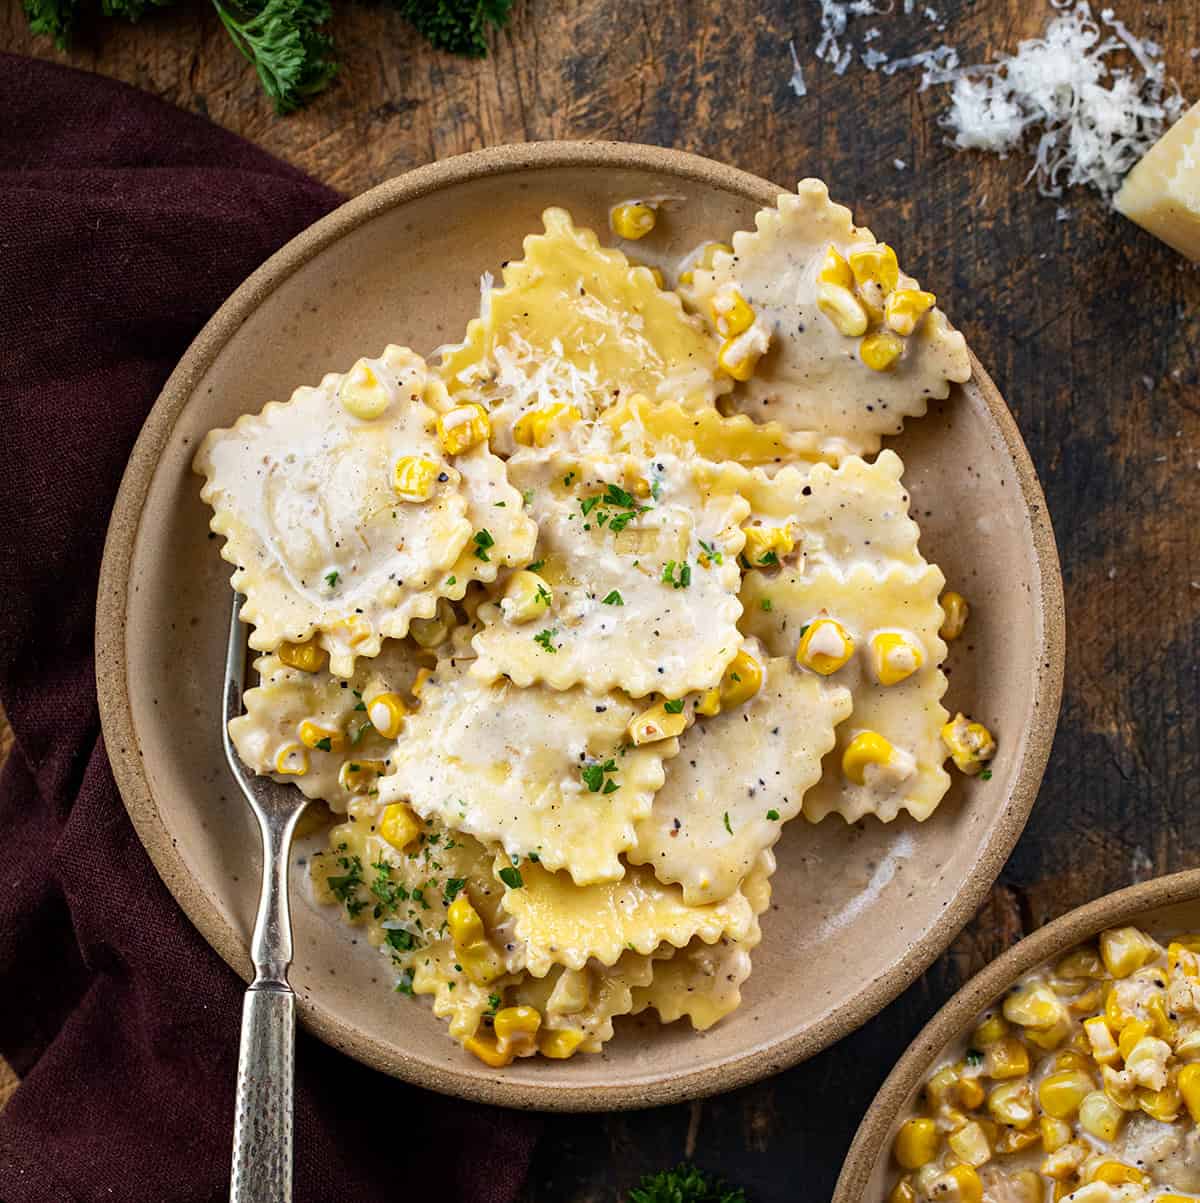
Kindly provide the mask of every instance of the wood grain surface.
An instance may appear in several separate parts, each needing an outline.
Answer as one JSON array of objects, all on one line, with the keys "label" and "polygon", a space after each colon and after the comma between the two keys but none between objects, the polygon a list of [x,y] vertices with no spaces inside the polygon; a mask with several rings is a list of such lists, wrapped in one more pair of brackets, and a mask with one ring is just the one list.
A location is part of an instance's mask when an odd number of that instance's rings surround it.
[{"label": "wood grain surface", "polygon": [[[526,1192],[526,1203],[612,1203],[644,1172],[689,1157],[741,1184],[758,1203],[827,1199],[855,1126],[876,1087],[920,1026],[964,979],[1032,928],[1102,893],[1155,874],[1200,864],[1200,678],[1196,655],[1200,626],[1200,271],[1126,222],[1090,193],[1068,196],[1066,218],[1022,182],[1026,161],[954,153],[937,123],[945,92],[919,89],[916,73],[872,74],[855,65],[841,77],[810,56],[819,36],[819,5],[802,0],[603,4],[600,0],[518,2],[513,29],[495,38],[490,59],[471,63],[435,53],[393,12],[338,2],[335,32],[345,70],[335,88],[298,116],[277,118],[206,4],[158,13],[135,28],[111,25],[84,38],[68,58],[28,36],[17,3],[0,12],[0,45],[113,75],[209,117],[350,194],[431,159],[509,140],[592,137],[650,142],[704,153],[780,182],[819,173],[935,292],[1008,398],[1042,477],[1064,562],[1069,627],[1066,697],[1051,766],[1027,831],[980,914],[920,982],[860,1032],[801,1067],[739,1092],[694,1105],[608,1117],[549,1117]],[[893,57],[948,40],[973,62],[1040,32],[1051,11],[1047,0],[933,0],[948,28],[896,13],[870,19]],[[1112,0],[1121,19],[1165,47],[1169,72],[1192,101],[1200,95],[1200,8],[1191,0]],[[794,38],[810,89],[803,100],[790,91],[788,40]]]}]

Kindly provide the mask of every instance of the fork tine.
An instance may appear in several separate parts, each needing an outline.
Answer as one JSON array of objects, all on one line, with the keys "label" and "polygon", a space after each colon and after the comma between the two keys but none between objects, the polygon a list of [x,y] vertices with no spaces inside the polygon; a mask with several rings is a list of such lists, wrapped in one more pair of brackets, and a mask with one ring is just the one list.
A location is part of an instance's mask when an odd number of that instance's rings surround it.
[{"label": "fork tine", "polygon": [[242,713],[248,633],[247,625],[239,620],[243,599],[241,594],[233,591],[224,680],[224,717],[222,727],[222,737],[226,758],[240,780],[242,775],[240,761],[233,746],[229,731],[229,721]]}]

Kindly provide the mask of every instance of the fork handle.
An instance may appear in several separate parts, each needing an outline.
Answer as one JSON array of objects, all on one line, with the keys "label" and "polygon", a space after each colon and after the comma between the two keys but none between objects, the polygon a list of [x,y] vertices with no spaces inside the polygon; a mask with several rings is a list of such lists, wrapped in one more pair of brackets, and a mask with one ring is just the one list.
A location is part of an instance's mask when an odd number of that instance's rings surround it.
[{"label": "fork handle", "polygon": [[236,1097],[230,1203],[290,1203],[292,1198],[295,996],[292,990],[278,982],[251,985],[244,998]]}]

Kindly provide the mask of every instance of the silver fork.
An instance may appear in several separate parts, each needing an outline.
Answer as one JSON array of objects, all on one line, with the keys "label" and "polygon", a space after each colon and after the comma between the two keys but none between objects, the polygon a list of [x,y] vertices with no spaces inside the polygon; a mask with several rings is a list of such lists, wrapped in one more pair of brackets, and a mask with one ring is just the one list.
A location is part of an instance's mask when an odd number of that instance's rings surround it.
[{"label": "silver fork", "polygon": [[262,883],[251,948],[255,976],[244,997],[237,1083],[230,1193],[230,1203],[289,1203],[292,1198],[295,996],[287,980],[293,949],[288,890],[289,852],[295,826],[308,801],[297,789],[254,774],[242,763],[231,741],[228,721],[242,713],[248,630],[240,620],[242,597],[234,593],[225,668],[223,741],[227,762],[259,825],[262,845]]}]

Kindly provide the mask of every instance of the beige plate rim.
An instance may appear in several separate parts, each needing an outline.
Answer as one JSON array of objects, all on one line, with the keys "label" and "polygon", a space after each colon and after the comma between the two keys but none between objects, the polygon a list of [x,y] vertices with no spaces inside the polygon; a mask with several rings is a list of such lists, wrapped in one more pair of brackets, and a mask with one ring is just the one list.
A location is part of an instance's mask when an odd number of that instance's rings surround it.
[{"label": "beige plate rim", "polygon": [[[127,686],[124,621],[131,563],[144,501],[161,452],[193,390],[235,331],[279,284],[336,241],[386,209],[470,179],[558,167],[642,169],[703,182],[769,206],[784,189],[745,172],[684,152],[637,144],[609,142],[546,142],[507,145],[473,152],[427,165],[385,182],[346,203],[293,239],[255,271],[226,301],[199,334],[164,386],[133,449],[115,504],[106,539],[97,606],[96,670],[103,734],[118,786],[135,828],[162,879],[195,926],[226,962],[248,981],[250,967],[243,943],[187,869],[150,787],[141,759]],[[1019,432],[998,390],[972,355],[974,376],[1015,470],[1032,531],[1044,634],[1034,687],[1040,724],[1029,733],[1012,791],[967,882],[926,935],[881,975],[867,983],[835,1013],[810,1028],[721,1063],[651,1083],[545,1089],[416,1063],[395,1048],[369,1038],[315,1001],[298,998],[301,1021],[323,1041],[384,1072],[443,1093],[513,1107],[575,1111],[611,1110],[679,1102],[742,1086],[811,1056],[861,1025],[906,988],[944,949],[977,908],[1020,835],[1034,801],[1051,746],[1061,698],[1065,642],[1062,582],[1055,543],[1041,487]]]},{"label": "beige plate rim", "polygon": [[1019,977],[1107,928],[1130,923],[1147,912],[1200,899],[1200,868],[1156,878],[1103,896],[1068,912],[1020,941],[977,974],[950,999],[924,1027],[878,1091],[855,1136],[839,1176],[832,1203],[864,1203],[866,1191],[897,1116],[913,1090],[945,1048],[963,1032],[972,1019],[1003,994]]}]

